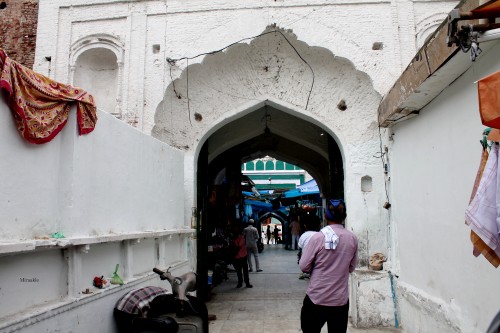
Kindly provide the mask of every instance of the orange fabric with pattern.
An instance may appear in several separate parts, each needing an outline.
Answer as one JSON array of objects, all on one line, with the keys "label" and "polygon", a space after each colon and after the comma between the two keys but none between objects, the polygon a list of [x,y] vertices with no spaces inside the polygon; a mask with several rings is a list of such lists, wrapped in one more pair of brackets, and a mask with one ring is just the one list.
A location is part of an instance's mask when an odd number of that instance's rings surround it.
[{"label": "orange fabric with pattern", "polygon": [[67,122],[69,110],[74,103],[77,107],[77,116],[80,136],[94,131],[97,120],[96,106],[92,95],[79,88],[57,82],[18,63],[9,58],[1,48],[0,50],[0,90],[4,90],[7,94],[7,102],[14,116],[20,134],[30,143],[41,144],[51,141],[62,129]]}]

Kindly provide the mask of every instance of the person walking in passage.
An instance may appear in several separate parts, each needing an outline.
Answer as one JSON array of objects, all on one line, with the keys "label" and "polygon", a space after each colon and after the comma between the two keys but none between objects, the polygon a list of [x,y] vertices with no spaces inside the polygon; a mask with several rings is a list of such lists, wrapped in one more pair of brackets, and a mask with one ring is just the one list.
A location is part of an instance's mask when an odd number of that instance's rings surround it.
[{"label": "person walking in passage", "polygon": [[300,236],[301,230],[301,229],[298,216],[294,215],[291,219],[291,222],[289,227],[291,232],[291,249],[298,250],[298,241]]},{"label": "person walking in passage", "polygon": [[271,237],[271,232],[270,225],[267,225],[266,233],[267,239],[267,243],[269,246]]},{"label": "person walking in passage", "polygon": [[[296,261],[299,263],[302,256],[303,250],[308,243],[310,239],[315,233],[319,231],[319,221],[317,217],[310,217],[305,220],[304,224],[305,232],[299,237],[298,243],[299,251],[297,255],[298,260]],[[301,279],[310,278],[309,273],[302,272],[298,278]]]},{"label": "person walking in passage", "polygon": [[325,215],[327,226],[317,233],[311,236],[299,262],[300,269],[306,273],[311,272],[309,284],[301,311],[301,330],[306,333],[319,333],[326,322],[328,326],[328,333],[343,333],[347,332],[349,303],[348,284],[349,274],[354,271],[357,261],[358,240],[354,233],[346,230],[342,224],[346,217],[346,206],[343,200],[328,200]]},{"label": "person walking in passage", "polygon": [[273,230],[274,244],[278,244],[279,234],[279,230],[277,226],[275,225]]},{"label": "person walking in passage", "polygon": [[299,253],[303,252],[303,250],[309,241],[312,235],[319,231],[320,227],[319,226],[319,221],[317,217],[311,217],[307,219],[306,219],[304,223],[305,232],[301,234],[298,241]]},{"label": "person walking in passage", "polygon": [[235,255],[233,261],[233,265],[235,269],[237,274],[238,282],[236,288],[241,288],[244,280],[247,288],[251,288],[254,287],[250,284],[249,277],[247,259],[247,251],[245,239],[243,235],[239,226],[235,226],[233,229],[233,244],[232,244],[235,248]]},{"label": "person walking in passage", "polygon": [[257,243],[259,236],[257,229],[253,226],[254,222],[254,219],[249,219],[249,225],[243,230],[243,234],[245,238],[246,244],[246,248],[248,255],[248,260],[249,272],[253,271],[252,259],[252,255],[254,256],[255,264],[257,272],[261,272],[259,260],[258,250]]}]

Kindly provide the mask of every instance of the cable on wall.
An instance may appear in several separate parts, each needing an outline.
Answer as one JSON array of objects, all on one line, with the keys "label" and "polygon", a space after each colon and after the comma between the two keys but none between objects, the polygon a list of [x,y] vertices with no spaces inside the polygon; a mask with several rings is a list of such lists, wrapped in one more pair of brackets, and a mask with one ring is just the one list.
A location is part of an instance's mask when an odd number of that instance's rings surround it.
[{"label": "cable on wall", "polygon": [[[180,94],[176,89],[174,80],[172,74],[172,67],[179,61],[186,60],[187,64],[186,65],[187,94],[189,95],[189,87],[188,82],[189,72],[188,65],[189,67],[188,61],[203,56],[216,54],[222,52],[227,49],[237,44],[245,41],[254,39],[272,33],[279,33],[292,48],[297,55],[309,68],[312,74],[312,79],[311,86],[309,90],[305,108],[307,110],[314,85],[315,81],[315,75],[314,71],[312,67],[304,58],[296,48],[282,32],[278,30],[274,30],[266,32],[254,36],[241,39],[226,46],[220,49],[208,52],[201,53],[194,56],[188,57],[184,57],[175,59],[169,58],[165,58],[170,67],[170,75],[174,92],[174,93],[178,99],[182,98]],[[189,118],[191,113],[189,103],[189,96],[187,96],[187,102],[188,106]],[[191,124],[191,118],[190,121]]]},{"label": "cable on wall", "polygon": [[189,59],[186,59],[186,94],[188,110],[188,116],[190,124],[192,127],[191,116],[190,108],[189,91],[189,72],[188,67],[189,69]]},{"label": "cable on wall", "polygon": [[[382,139],[381,127],[380,120],[380,110],[378,110],[378,115],[377,119],[378,125],[379,139],[380,151],[376,154],[373,157],[381,159],[382,165],[384,172],[385,176],[388,172],[388,165],[386,157],[386,153],[383,148]],[[384,208],[389,209],[391,205],[390,202],[388,192],[387,183],[387,179],[384,179],[384,184],[386,199],[386,203],[384,204]]]}]

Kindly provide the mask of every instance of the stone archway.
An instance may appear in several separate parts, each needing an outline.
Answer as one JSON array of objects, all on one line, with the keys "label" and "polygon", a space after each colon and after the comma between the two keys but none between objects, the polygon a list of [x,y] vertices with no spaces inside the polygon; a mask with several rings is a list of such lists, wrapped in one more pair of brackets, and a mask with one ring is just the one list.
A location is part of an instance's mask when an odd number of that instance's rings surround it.
[{"label": "stone archway", "polygon": [[298,40],[292,32],[268,26],[261,36],[255,38],[248,44],[238,43],[223,51],[206,56],[201,63],[190,65],[184,69],[180,77],[169,85],[161,102],[155,111],[155,125],[152,131],[153,136],[182,150],[194,152],[199,144],[211,134],[220,122],[242,110],[249,113],[252,107],[267,100],[273,100],[297,110],[330,128],[338,137],[349,136],[348,141],[354,141],[360,138],[377,141],[376,110],[381,97],[373,88],[372,81],[368,75],[355,69],[352,62],[344,58],[336,57],[331,51],[324,48],[310,46]]},{"label": "stone archway", "polygon": [[[221,127],[205,141],[207,152],[207,161],[211,174],[215,175],[231,161],[235,161],[239,169],[241,164],[262,157],[271,156],[280,160],[300,167],[308,172],[318,182],[321,193],[325,196],[332,196],[343,197],[343,170],[344,166],[341,149],[338,144],[338,139],[331,136],[327,128],[299,117],[300,113],[283,111],[283,106],[268,100],[263,103],[263,106],[248,114],[242,115]],[[331,168],[334,164],[339,170],[335,171]]]},{"label": "stone archway", "polygon": [[[206,56],[201,63],[189,65],[167,88],[163,100],[156,109],[153,136],[186,152],[186,156],[185,177],[187,200],[193,199],[184,210],[188,213],[193,205],[200,211],[204,209],[211,169],[221,161],[231,161],[233,169],[239,169],[241,162],[266,154],[300,166],[322,179],[318,182],[324,195],[332,194],[338,188],[350,206],[348,221],[350,228],[360,235],[360,263],[368,263],[369,252],[377,251],[387,253],[389,246],[387,218],[380,209],[385,201],[384,175],[379,158],[381,151],[377,113],[381,97],[373,87],[371,78],[367,74],[356,69],[349,59],[336,57],[332,50],[311,46],[299,40],[292,32],[270,27],[260,36],[255,38],[248,44],[238,43],[220,52]],[[361,183],[364,176],[371,177],[371,191],[363,193]],[[265,126],[266,113],[270,113],[272,118]],[[199,248],[207,244],[199,243]]]},{"label": "stone archway", "polygon": [[[198,219],[204,222],[198,225],[197,245],[198,249],[198,273],[203,276],[211,267],[205,265],[212,262],[206,250],[211,243],[211,235],[218,235],[228,230],[228,226],[239,221],[234,206],[244,202],[240,186],[241,180],[241,164],[265,156],[271,156],[285,162],[299,166],[309,172],[318,182],[321,193],[326,197],[344,198],[344,164],[340,147],[324,126],[306,117],[300,113],[270,100],[267,100],[252,107],[250,112],[242,111],[230,119],[230,121],[219,127],[205,140],[197,159],[197,171],[196,175],[197,193],[196,205],[200,214]],[[225,173],[225,181],[222,186],[218,182],[221,172]],[[212,200],[208,197],[222,198],[222,200]],[[206,291],[201,290],[200,295],[204,295]]]}]

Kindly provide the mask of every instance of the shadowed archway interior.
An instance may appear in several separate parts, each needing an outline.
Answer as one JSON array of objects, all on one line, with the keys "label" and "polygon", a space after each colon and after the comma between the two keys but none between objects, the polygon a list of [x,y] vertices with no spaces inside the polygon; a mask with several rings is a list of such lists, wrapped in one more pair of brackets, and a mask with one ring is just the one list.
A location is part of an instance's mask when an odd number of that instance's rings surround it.
[{"label": "shadowed archway interior", "polygon": [[[264,106],[223,126],[211,135],[204,144],[199,154],[197,178],[198,190],[198,206],[202,223],[198,223],[198,273],[203,276],[208,271],[207,262],[207,249],[211,236],[217,233],[217,228],[221,228],[229,222],[228,216],[234,215],[233,208],[241,199],[241,164],[262,157],[269,156],[300,167],[310,173],[317,182],[321,193],[325,197],[344,198],[344,173],[342,156],[339,147],[334,139],[319,126],[275,107],[264,105]],[[221,206],[215,206],[209,202],[216,180],[222,169],[225,171],[227,186],[224,194],[229,199]],[[204,290],[199,295],[207,295],[208,290]]]},{"label": "shadowed archway interior", "polygon": [[[333,184],[330,180],[330,145],[337,151],[339,147],[330,136],[318,126],[290,114],[269,106],[265,106],[224,126],[212,135],[207,141],[209,175],[210,179],[221,170],[229,165],[233,165],[239,169],[241,164],[259,158],[270,156],[288,163],[296,165],[309,172],[319,185],[321,192],[328,197],[339,184]],[[336,165],[342,165],[340,154],[335,154]]]}]

